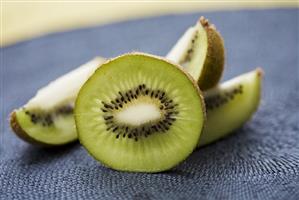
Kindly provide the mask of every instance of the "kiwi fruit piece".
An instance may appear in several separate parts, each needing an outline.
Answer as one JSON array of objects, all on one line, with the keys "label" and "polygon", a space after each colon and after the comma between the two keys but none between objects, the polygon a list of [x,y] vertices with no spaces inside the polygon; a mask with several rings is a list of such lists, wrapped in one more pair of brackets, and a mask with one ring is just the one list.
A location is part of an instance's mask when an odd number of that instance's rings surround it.
[{"label": "kiwi fruit piece", "polygon": [[28,103],[12,112],[10,119],[10,124],[14,132],[22,139],[30,143],[45,146],[51,146],[62,145],[73,141],[77,139],[77,135],[75,125],[73,114],[73,108],[75,99],[80,88],[83,84],[95,70],[103,61],[104,59],[98,57],[76,69],[58,78],[45,87],[40,89],[37,93]]},{"label": "kiwi fruit piece", "polygon": [[197,81],[199,86],[201,90],[206,90],[216,86],[221,78],[224,67],[225,59],[225,52],[224,43],[221,35],[216,29],[215,25],[209,23],[207,19],[202,16],[198,21],[195,26],[189,28],[177,42],[173,47],[169,53],[167,54],[166,58],[184,67],[191,76]]},{"label": "kiwi fruit piece", "polygon": [[254,114],[258,107],[260,101],[261,93],[261,89],[263,73],[262,69],[258,68],[256,70],[246,73],[225,82],[221,84],[217,87],[204,92],[204,96],[207,114],[207,119],[205,124],[204,129],[199,141],[199,146],[203,146],[211,143],[217,140],[226,136],[243,125]]},{"label": "kiwi fruit piece", "polygon": [[196,83],[191,77],[177,66],[162,58],[142,53],[131,53],[122,55],[116,58],[109,60],[99,68],[95,72],[85,83],[81,88],[75,103],[75,121],[80,142],[94,158],[106,166],[116,170],[136,172],[157,172],[170,169],[185,159],[196,147],[202,130],[205,118],[204,104],[201,93]]}]

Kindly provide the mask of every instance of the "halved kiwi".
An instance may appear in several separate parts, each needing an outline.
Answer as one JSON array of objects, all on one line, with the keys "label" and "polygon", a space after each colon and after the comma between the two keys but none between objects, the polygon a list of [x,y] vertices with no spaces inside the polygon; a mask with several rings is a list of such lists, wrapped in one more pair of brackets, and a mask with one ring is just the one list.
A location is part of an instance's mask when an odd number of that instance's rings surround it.
[{"label": "halved kiwi", "polygon": [[44,146],[62,145],[73,141],[77,139],[77,135],[73,115],[73,108],[75,99],[80,88],[83,84],[100,64],[105,60],[99,57],[94,59],[86,64],[64,75],[38,91],[35,97],[34,97],[26,104],[20,108],[13,111],[10,120],[11,127],[18,136],[28,142]]},{"label": "halved kiwi", "polygon": [[204,92],[204,97],[206,106],[207,114],[207,119],[205,124],[203,133],[201,135],[199,142],[199,146],[203,146],[213,142],[228,135],[248,121],[258,107],[261,95],[261,88],[263,71],[259,67],[256,70],[243,74],[230,80],[223,83],[217,87],[210,90]]},{"label": "halved kiwi", "polygon": [[75,104],[75,120],[80,142],[94,158],[105,165],[117,170],[140,172],[158,172],[172,168],[187,157],[196,147],[204,122],[205,114],[201,93],[196,83],[184,72],[175,65],[161,58],[146,54],[138,53],[132,53],[120,56],[105,63],[99,68],[95,72],[81,88]]},{"label": "halved kiwi", "polygon": [[222,38],[220,34],[216,29],[215,25],[209,23],[208,20],[201,16],[196,25],[188,29],[184,34],[177,42],[171,50],[166,57],[168,59],[183,66],[192,77],[198,82],[199,86],[202,90],[206,90],[216,86],[220,79],[224,68],[225,58],[225,54],[224,43]]}]

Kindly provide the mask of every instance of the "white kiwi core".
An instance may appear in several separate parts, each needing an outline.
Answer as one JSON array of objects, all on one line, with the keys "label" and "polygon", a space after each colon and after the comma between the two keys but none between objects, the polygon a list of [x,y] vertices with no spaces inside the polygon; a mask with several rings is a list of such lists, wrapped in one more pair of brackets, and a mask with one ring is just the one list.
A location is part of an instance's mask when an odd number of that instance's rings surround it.
[{"label": "white kiwi core", "polygon": [[148,102],[136,102],[136,103],[128,105],[129,106],[125,108],[115,114],[115,119],[119,122],[123,124],[134,126],[138,126],[141,125],[161,119],[162,115],[159,109],[155,104]]}]

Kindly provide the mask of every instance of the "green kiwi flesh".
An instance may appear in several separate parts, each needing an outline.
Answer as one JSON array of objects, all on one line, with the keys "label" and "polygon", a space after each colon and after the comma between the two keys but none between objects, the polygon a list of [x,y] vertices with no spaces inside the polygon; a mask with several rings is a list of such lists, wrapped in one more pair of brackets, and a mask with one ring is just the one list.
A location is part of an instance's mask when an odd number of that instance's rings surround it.
[{"label": "green kiwi flesh", "polygon": [[191,76],[198,82],[199,86],[202,90],[206,90],[211,88],[217,85],[221,77],[224,68],[225,58],[225,54],[224,43],[222,37],[214,25],[209,23],[208,20],[203,17],[201,17],[195,26],[189,28],[177,42],[171,50],[167,55],[166,58],[184,67]]},{"label": "green kiwi flesh", "polygon": [[140,53],[132,53],[123,55],[108,61],[98,68],[95,72],[81,88],[75,103],[75,121],[80,142],[94,158],[106,166],[118,170],[136,172],[157,172],[170,169],[185,159],[195,148],[204,124],[205,114],[203,102],[200,91],[196,83],[184,72],[175,65],[159,57]]},{"label": "green kiwi flesh", "polygon": [[27,103],[23,106],[13,111],[10,118],[10,124],[14,132],[22,139],[30,143],[45,146],[53,146],[66,144],[77,139],[77,135],[75,125],[73,114],[73,108],[75,99],[80,88],[83,84],[95,70],[105,59],[100,58],[96,58],[91,61],[57,79],[45,87],[40,89],[34,97]]},{"label": "green kiwi flesh", "polygon": [[257,109],[260,101],[261,93],[261,88],[263,72],[259,67],[256,70],[246,73],[225,82],[221,84],[217,87],[204,92],[204,96],[206,107],[207,115],[207,119],[205,124],[204,129],[199,141],[199,146],[203,146],[211,143],[215,141],[228,135],[248,121]]}]

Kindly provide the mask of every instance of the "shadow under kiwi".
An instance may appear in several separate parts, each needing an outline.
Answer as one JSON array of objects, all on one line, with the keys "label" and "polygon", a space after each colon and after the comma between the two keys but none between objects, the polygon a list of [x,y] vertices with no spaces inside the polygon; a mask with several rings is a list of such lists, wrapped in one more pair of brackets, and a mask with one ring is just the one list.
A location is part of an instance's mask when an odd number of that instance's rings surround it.
[{"label": "shadow under kiwi", "polygon": [[22,163],[22,164],[26,165],[43,163],[48,163],[52,161],[53,161],[53,159],[61,158],[66,156],[72,152],[80,147],[80,145],[78,141],[74,141],[74,142],[67,144],[59,146],[49,147],[42,147],[38,146],[30,145],[25,146],[23,151],[20,153],[22,154],[20,158]]},{"label": "shadow under kiwi", "polygon": [[163,173],[174,176],[183,176],[191,178],[195,175],[200,177],[211,176],[211,171],[215,172],[230,168],[230,167],[235,160],[241,157],[246,160],[246,159],[250,159],[249,154],[245,152],[255,147],[256,143],[252,140],[251,135],[254,134],[254,130],[249,127],[245,126],[240,128],[232,133],[228,136],[221,139],[203,147],[198,148],[183,162],[174,168],[168,171]]}]

